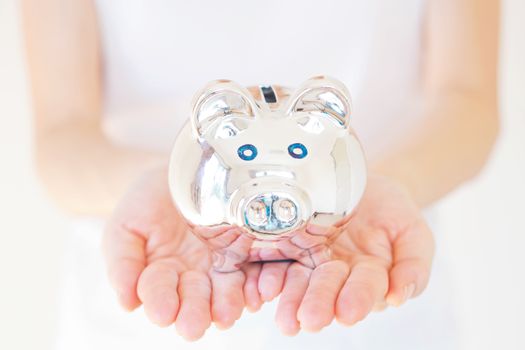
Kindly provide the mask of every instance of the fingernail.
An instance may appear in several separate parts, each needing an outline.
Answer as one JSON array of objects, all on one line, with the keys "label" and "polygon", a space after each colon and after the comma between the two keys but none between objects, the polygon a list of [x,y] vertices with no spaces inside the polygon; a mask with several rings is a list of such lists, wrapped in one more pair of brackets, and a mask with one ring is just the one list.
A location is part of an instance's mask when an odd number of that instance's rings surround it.
[{"label": "fingernail", "polygon": [[415,283],[412,283],[404,287],[404,298],[403,302],[405,302],[410,298],[412,297],[415,291],[416,285],[415,287]]},{"label": "fingernail", "polygon": [[247,311],[251,313],[255,313],[255,312],[259,311],[262,305],[260,304],[249,304],[251,305],[246,305],[246,307]]},{"label": "fingernail", "polygon": [[278,293],[279,284],[273,276],[266,276],[266,277],[259,285],[259,291],[262,301],[269,302],[273,300],[276,296]]},{"label": "fingernail", "polygon": [[347,327],[349,327],[353,326],[359,321],[357,312],[352,309],[353,310],[350,310],[344,319],[345,320],[338,321],[342,324]]}]

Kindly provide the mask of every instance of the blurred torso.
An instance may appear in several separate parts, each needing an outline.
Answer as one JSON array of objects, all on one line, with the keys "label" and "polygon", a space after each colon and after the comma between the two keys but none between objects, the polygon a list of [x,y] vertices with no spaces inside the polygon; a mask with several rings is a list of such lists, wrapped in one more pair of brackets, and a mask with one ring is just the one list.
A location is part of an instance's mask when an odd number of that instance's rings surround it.
[{"label": "blurred torso", "polygon": [[220,78],[231,79],[244,85],[277,84],[294,87],[313,75],[324,74],[333,76],[343,81],[349,88],[354,104],[353,125],[362,140],[369,155],[379,153],[389,146],[415,122],[420,80],[421,33],[424,0],[406,0],[399,2],[381,0],[359,1],[276,1],[255,2],[240,0],[210,1],[204,2],[151,0],[114,0],[98,2],[104,61],[106,130],[115,141],[130,146],[162,150],[168,150],[181,126],[189,116],[190,101],[193,94],[208,81]]}]

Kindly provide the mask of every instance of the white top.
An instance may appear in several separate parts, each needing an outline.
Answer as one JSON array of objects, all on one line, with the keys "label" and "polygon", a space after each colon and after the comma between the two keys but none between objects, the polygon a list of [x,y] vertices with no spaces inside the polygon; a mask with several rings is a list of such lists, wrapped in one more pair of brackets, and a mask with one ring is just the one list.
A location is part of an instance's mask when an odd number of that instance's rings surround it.
[{"label": "white top", "polygon": [[348,87],[353,99],[353,125],[364,144],[368,155],[379,152],[405,132],[418,116],[413,111],[418,101],[420,66],[421,20],[424,7],[424,0],[391,1],[387,0],[345,1],[270,0],[262,1],[230,0],[214,1],[145,0],[97,1],[103,44],[105,91],[106,131],[116,142],[129,146],[165,150],[169,149],[180,127],[189,116],[190,101],[193,94],[210,80],[221,78],[231,79],[244,85],[277,84],[295,87],[309,77],[320,74],[330,75],[343,81]]}]

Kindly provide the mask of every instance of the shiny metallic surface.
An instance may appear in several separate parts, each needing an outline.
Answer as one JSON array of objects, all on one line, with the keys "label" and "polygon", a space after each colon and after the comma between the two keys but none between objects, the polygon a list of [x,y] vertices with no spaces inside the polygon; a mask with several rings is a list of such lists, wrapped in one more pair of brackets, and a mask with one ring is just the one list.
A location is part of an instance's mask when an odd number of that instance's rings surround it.
[{"label": "shiny metallic surface", "polygon": [[254,229],[266,225],[268,222],[269,214],[267,205],[260,199],[256,198],[250,202],[245,210],[245,219],[247,225]]},{"label": "shiny metallic surface", "polygon": [[344,228],[350,219],[364,191],[366,183],[366,164],[360,144],[350,125],[351,108],[349,95],[345,86],[335,79],[321,76],[309,79],[294,91],[276,85],[246,88],[227,80],[213,81],[196,94],[193,103],[192,115],[177,137],[171,156],[169,178],[171,192],[174,202],[194,233],[208,245],[213,252],[214,266],[217,271],[235,271],[244,263],[253,261],[296,260],[312,268],[331,259],[330,244]]},{"label": "shiny metallic surface", "polygon": [[297,207],[293,201],[286,199],[279,199],[273,203],[272,208],[275,216],[278,221],[284,224],[292,223],[297,217]]}]

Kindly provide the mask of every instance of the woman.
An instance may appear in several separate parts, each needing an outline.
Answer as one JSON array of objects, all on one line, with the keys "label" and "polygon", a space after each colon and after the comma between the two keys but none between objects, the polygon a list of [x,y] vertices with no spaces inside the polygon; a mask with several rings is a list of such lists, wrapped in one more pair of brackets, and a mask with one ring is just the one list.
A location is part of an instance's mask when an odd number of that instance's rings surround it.
[{"label": "woman", "polygon": [[[110,279],[122,305],[130,311],[142,304],[149,319],[163,327],[174,323],[179,333],[187,339],[200,339],[212,322],[219,328],[231,327],[245,308],[254,311],[280,294],[275,323],[286,334],[296,334],[301,329],[314,332],[328,326],[334,318],[342,324],[353,325],[374,310],[399,305],[420,294],[428,282],[434,250],[433,237],[420,211],[481,171],[498,132],[497,91],[498,1],[455,0],[359,1],[304,1],[251,3],[234,0],[197,5],[189,2],[79,0],[74,2],[24,0],[22,6],[34,100],[36,152],[39,171],[49,192],[66,210],[83,215],[108,214],[128,187],[132,186],[110,218],[104,238],[104,250]],[[184,120],[190,95],[209,80],[224,77],[246,84],[271,83],[294,85],[317,73],[332,75],[345,82],[354,97],[355,113],[353,125],[363,142],[371,173],[362,206],[346,232],[334,244],[335,260],[312,271],[290,262],[247,265],[242,272],[227,274],[210,273],[208,250],[188,232],[170,202],[165,175],[169,146]],[[347,330],[330,326],[321,336],[302,335],[291,342],[275,335],[266,319],[244,318],[228,335],[233,343],[242,342],[241,330],[253,335],[250,346],[322,346],[345,347],[349,344],[395,348],[451,348],[443,320],[432,311],[444,306],[445,294],[434,288],[437,300],[426,300],[408,313],[410,305],[395,311],[377,314],[364,327]],[[213,333],[203,339],[220,348],[221,334]],[[98,274],[85,268],[74,275]],[[255,332],[262,323],[265,331]]]}]

